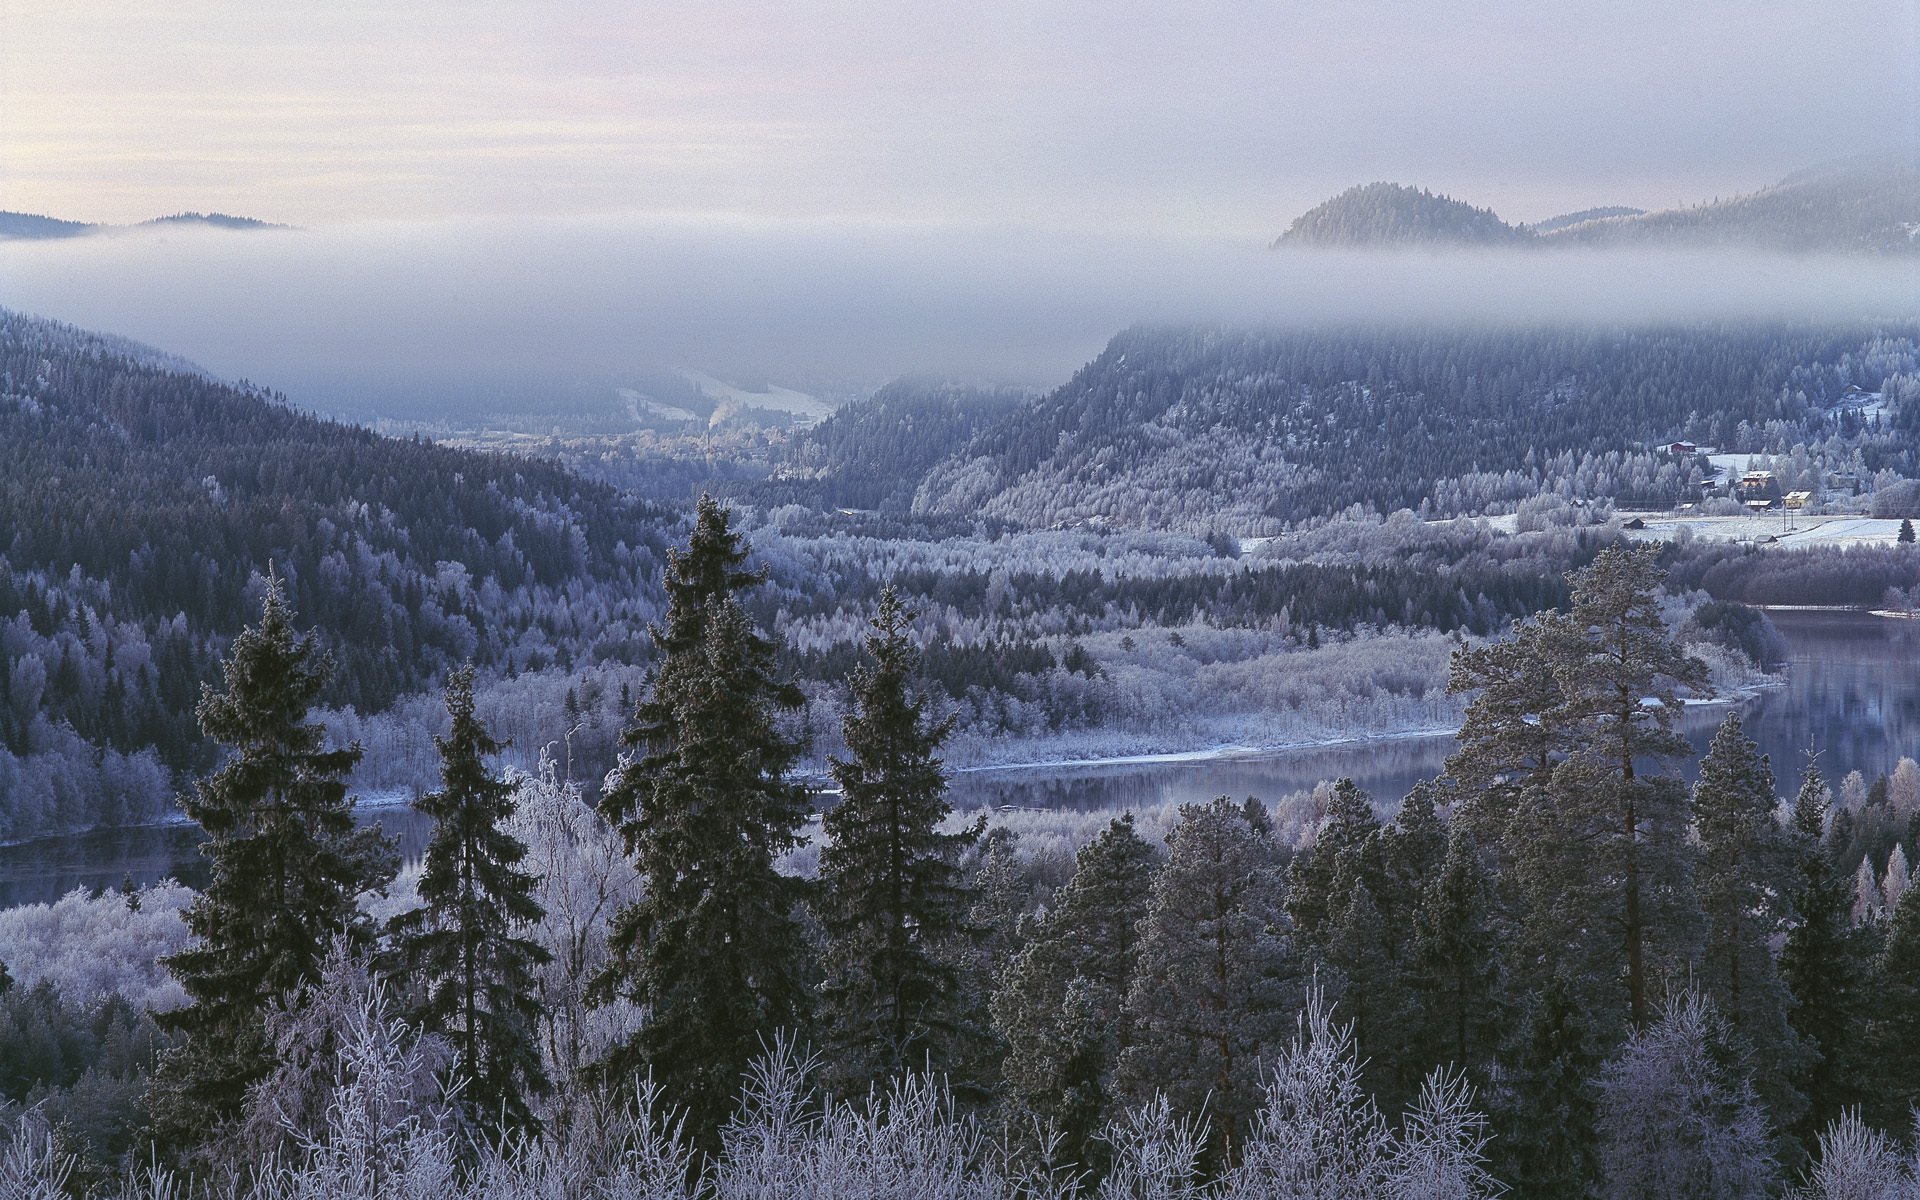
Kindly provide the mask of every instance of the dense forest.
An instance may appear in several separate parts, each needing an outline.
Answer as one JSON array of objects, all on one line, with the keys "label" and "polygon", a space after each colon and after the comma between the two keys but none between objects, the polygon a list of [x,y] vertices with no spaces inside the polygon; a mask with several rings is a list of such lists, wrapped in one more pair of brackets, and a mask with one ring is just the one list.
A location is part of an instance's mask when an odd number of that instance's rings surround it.
[{"label": "dense forest", "polygon": [[916,513],[975,513],[1040,526],[1082,523],[1265,535],[1357,505],[1383,513],[1404,507],[1440,517],[1503,510],[1543,494],[1581,501],[1620,495],[1685,497],[1691,466],[1650,452],[1652,446],[1679,438],[1728,450],[1781,452],[1840,436],[1868,471],[1913,468],[1911,445],[1881,436],[1834,407],[1848,386],[1907,397],[1919,362],[1915,328],[1745,324],[1668,327],[1331,328],[1288,331],[1135,328],[1118,336],[1066,385],[988,428],[929,473],[913,502]]},{"label": "dense forest", "polygon": [[[705,501],[663,581],[668,606],[651,633],[657,667],[624,724],[625,756],[595,805],[557,774],[503,772],[465,671],[448,680],[426,857],[403,871],[377,831],[355,830],[346,780],[357,756],[312,719],[329,665],[274,583],[197,706],[197,721],[227,752],[187,803],[207,832],[208,887],[197,895],[171,884],[1,912],[0,1095],[31,1105],[0,1110],[0,1188],[21,1196],[413,1198],[890,1196],[1246,1200],[1256,1197],[1630,1197],[1904,1196],[1920,1184],[1908,1140],[1920,1071],[1920,899],[1909,866],[1920,824],[1920,767],[1830,787],[1815,763],[1783,780],[1728,715],[1690,788],[1679,780],[1678,698],[1712,685],[1663,617],[1661,548],[1612,544],[1567,576],[1558,605],[1452,654],[1448,688],[1468,704],[1455,756],[1383,821],[1376,801],[1345,780],[1283,805],[1229,798],[1094,825],[1064,857],[1024,851],[1017,824],[960,823],[949,810],[941,751],[953,730],[922,683],[920,617],[893,589],[882,590],[844,689],[838,801],[816,820],[793,775],[800,745],[780,716],[802,700],[745,601],[767,583],[726,510]],[[1694,615],[1736,639],[1765,636],[1757,618],[1728,606]]]}]

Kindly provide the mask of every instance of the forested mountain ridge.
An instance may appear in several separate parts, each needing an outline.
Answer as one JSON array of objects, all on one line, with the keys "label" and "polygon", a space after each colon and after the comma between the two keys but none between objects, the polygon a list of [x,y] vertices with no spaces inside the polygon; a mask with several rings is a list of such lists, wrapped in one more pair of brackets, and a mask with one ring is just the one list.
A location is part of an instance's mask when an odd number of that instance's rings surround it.
[{"label": "forested mountain ridge", "polygon": [[[71,825],[42,810],[98,806],[113,788],[74,765],[107,750],[179,769],[201,761],[205,748],[193,726],[193,700],[217,653],[245,621],[264,574],[276,571],[337,662],[327,702],[373,712],[467,660],[504,670],[535,669],[582,655],[633,658],[658,604],[658,570],[672,514],[541,462],[390,438],[303,414],[261,390],[218,382],[134,345],[0,309],[0,796],[0,838],[11,829]],[[167,800],[164,780],[143,769],[105,815],[137,819]]]},{"label": "forested mountain ridge", "polygon": [[1755,192],[1686,207],[1649,212],[1624,206],[1595,207],[1529,225],[1508,224],[1491,210],[1401,184],[1375,183],[1349,189],[1300,216],[1273,244],[1273,248],[1420,245],[1490,246],[1734,246],[1792,252],[1920,254],[1920,163],[1901,157],[1864,157],[1806,168]]},{"label": "forested mountain ridge", "polygon": [[1826,406],[1850,384],[1877,391],[1889,375],[1913,370],[1918,328],[1703,323],[1654,327],[1347,327],[1277,331],[1137,327],[1124,332],[1065,386],[999,421],[930,472],[913,500],[916,513],[969,513],[1042,526],[1085,524],[1271,534],[1283,525],[1361,505],[1386,512],[1405,506],[1451,516],[1536,495],[1547,485],[1585,475],[1577,493],[1612,496],[1622,490],[1678,492],[1682,468],[1637,454],[1640,447],[1677,437],[1732,448],[1781,422],[1784,435],[1811,436],[1832,422]]}]

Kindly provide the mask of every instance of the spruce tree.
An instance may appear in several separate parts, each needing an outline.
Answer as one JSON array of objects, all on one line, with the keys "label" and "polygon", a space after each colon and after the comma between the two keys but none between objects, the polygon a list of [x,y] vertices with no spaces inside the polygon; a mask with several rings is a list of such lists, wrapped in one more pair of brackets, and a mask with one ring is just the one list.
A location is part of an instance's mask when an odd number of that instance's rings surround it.
[{"label": "spruce tree", "polygon": [[307,719],[326,682],[331,666],[310,635],[296,637],[278,578],[270,578],[259,624],[240,633],[223,665],[224,692],[205,686],[196,712],[203,732],[229,750],[223,765],[182,801],[186,812],[208,835],[200,848],[209,865],[209,884],[184,913],[195,943],[162,961],[182,984],[191,1003],[157,1017],[177,1038],[157,1067],[150,1102],[160,1140],[181,1147],[207,1139],[242,1111],[247,1089],[265,1077],[274,1063],[264,1021],[273,1005],[317,981],[333,938],[344,936],[351,948],[369,945],[373,930],[355,903],[358,894],[386,885],[398,864],[392,846],[377,829],[356,829],[346,779],[362,754],[358,746],[329,748],[323,726]]},{"label": "spruce tree", "polygon": [[940,830],[951,812],[938,748],[953,727],[953,718],[934,719],[912,685],[919,658],[907,634],[914,617],[891,586],[884,589],[864,647],[873,662],[856,670],[851,682],[852,704],[842,724],[850,756],[829,761],[843,796],[822,818],[826,841],[820,856],[817,910],[826,937],[821,1015],[833,1073],[852,1095],[865,1094],[870,1086],[912,1070],[951,1073],[977,1035],[961,995],[966,948],[975,933],[967,917],[971,899],[960,865],[961,854],[983,833],[983,825],[957,834]]},{"label": "spruce tree", "polygon": [[1133,1041],[1124,1008],[1139,953],[1140,939],[1156,857],[1151,846],[1136,833],[1131,813],[1118,818],[1078,852],[1073,875],[1056,895],[1049,913],[1033,922],[1026,942],[995,990],[991,1004],[995,1023],[1008,1045],[1003,1069],[1010,1094],[1023,1111],[1051,1125],[1064,1139],[1059,1154],[1065,1161],[1098,1168],[1098,1134],[1113,1113],[1114,1066]]},{"label": "spruce tree", "polygon": [[1445,860],[1423,890],[1415,916],[1414,969],[1421,1011],[1418,1070],[1449,1064],[1483,1083],[1491,1077],[1512,1004],[1505,987],[1501,940],[1495,918],[1494,881],[1483,863],[1480,850],[1462,826],[1451,830]]},{"label": "spruce tree", "polygon": [[1164,1093],[1178,1113],[1208,1116],[1216,1158],[1236,1153],[1260,1099],[1261,1077],[1285,1037],[1294,1007],[1291,965],[1283,925],[1284,884],[1273,862],[1273,849],[1237,805],[1224,796],[1206,804],[1183,804],[1178,825],[1168,836],[1169,858],[1154,878],[1135,971],[1125,1010],[1135,1041],[1120,1058],[1119,1083],[1123,1095],[1135,1104]]},{"label": "spruce tree", "polygon": [[1911,1112],[1920,1105],[1920,889],[1909,888],[1889,917],[1883,945],[1875,962],[1869,1002],[1867,1036],[1871,1060],[1867,1116],[1883,1129],[1899,1130],[1912,1120]]},{"label": "spruce tree", "polygon": [[621,765],[600,804],[645,880],[645,896],[616,915],[609,932],[610,961],[594,983],[597,997],[625,996],[648,1011],[644,1025],[601,1063],[596,1075],[619,1091],[631,1090],[648,1072],[687,1115],[689,1130],[710,1147],[734,1109],[743,1073],[766,1042],[780,1032],[805,1029],[812,1008],[799,907],[806,886],[776,868],[777,859],[800,844],[810,808],[806,792],[787,777],[800,746],[777,725],[779,710],[799,707],[799,692],[776,677],[775,645],[755,630],[736,594],[763,581],[763,574],[743,569],[746,554],[725,513],[711,497],[702,497],[688,549],[671,553],[666,583],[669,605],[664,624],[651,632],[661,658],[622,742],[643,752]]},{"label": "spruce tree", "polygon": [[1805,1056],[1788,1019],[1793,999],[1777,971],[1771,944],[1789,923],[1788,901],[1794,864],[1789,837],[1774,815],[1777,799],[1769,760],[1744,733],[1738,712],[1726,716],[1702,762],[1692,798],[1699,850],[1694,876],[1708,935],[1695,975],[1695,985],[1712,999],[1723,1019],[1755,1051],[1754,1084],[1777,1129],[1789,1129],[1802,1115],[1807,1102],[1794,1083],[1805,1067]]},{"label": "spruce tree", "polygon": [[535,1125],[527,1100],[548,1090],[537,1044],[537,968],[552,960],[549,951],[519,932],[540,921],[545,913],[533,895],[538,881],[520,867],[528,848],[502,827],[515,812],[514,787],[491,770],[488,761],[503,750],[475,717],[474,670],[469,666],[450,675],[445,703],[452,721],[448,735],[435,737],[442,758],[441,789],[418,798],[414,807],[434,819],[418,889],[423,906],[400,915],[392,924],[411,999],[407,1016],[415,1029],[441,1035],[453,1049],[448,1074],[459,1082],[458,1103],[483,1133],[530,1132]]},{"label": "spruce tree", "polygon": [[1350,900],[1352,879],[1357,877],[1373,890],[1384,886],[1384,865],[1380,860],[1381,845],[1376,837],[1381,827],[1370,796],[1349,778],[1341,778],[1333,785],[1326,812],[1312,843],[1295,856],[1287,868],[1286,907],[1297,935],[1307,948],[1324,949],[1334,919]]},{"label": "spruce tree", "polygon": [[1495,1136],[1492,1143],[1497,1175],[1513,1188],[1515,1196],[1545,1200],[1588,1196],[1600,1175],[1596,1136],[1598,1097],[1593,1081],[1602,1061],[1594,1034],[1573,991],[1558,977],[1549,979],[1537,995],[1504,1066],[1502,1084],[1494,1096]]},{"label": "spruce tree", "polygon": [[1862,993],[1871,965],[1865,938],[1850,919],[1855,894],[1850,877],[1837,866],[1826,826],[1829,794],[1811,755],[1790,825],[1793,861],[1788,894],[1791,922],[1779,960],[1780,975],[1794,1000],[1788,1019],[1812,1058],[1802,1079],[1809,1106],[1794,1130],[1803,1146],[1811,1147],[1822,1130],[1860,1100],[1858,1051]]}]

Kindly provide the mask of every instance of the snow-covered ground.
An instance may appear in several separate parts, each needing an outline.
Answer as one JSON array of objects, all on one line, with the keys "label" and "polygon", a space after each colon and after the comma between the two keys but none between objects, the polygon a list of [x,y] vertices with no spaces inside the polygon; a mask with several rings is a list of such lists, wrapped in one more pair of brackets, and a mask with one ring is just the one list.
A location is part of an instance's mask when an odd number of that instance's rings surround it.
[{"label": "snow-covered ground", "polygon": [[796,390],[772,385],[765,392],[747,391],[699,371],[683,370],[681,374],[723,405],[729,404],[772,411],[779,411],[816,421],[831,415],[835,410],[835,404]]},{"label": "snow-covered ground", "polygon": [[1683,527],[1695,538],[1744,542],[1763,542],[1770,537],[1776,545],[1788,548],[1812,545],[1891,545],[1897,541],[1900,522],[1894,519],[1880,519],[1841,515],[1811,515],[1783,510],[1772,510],[1762,514],[1676,517],[1670,514],[1620,512],[1615,515],[1623,522],[1638,516],[1646,524],[1644,529],[1627,531],[1630,537],[1643,540],[1673,539]]}]

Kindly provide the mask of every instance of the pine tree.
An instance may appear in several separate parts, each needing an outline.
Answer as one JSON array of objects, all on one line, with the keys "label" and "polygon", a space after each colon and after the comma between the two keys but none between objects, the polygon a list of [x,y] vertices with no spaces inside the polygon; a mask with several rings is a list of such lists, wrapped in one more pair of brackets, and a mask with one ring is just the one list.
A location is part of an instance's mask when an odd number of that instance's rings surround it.
[{"label": "pine tree", "polygon": [[1284,886],[1273,862],[1273,851],[1238,806],[1225,796],[1207,804],[1183,804],[1178,825],[1168,836],[1170,855],[1154,880],[1125,1014],[1136,1039],[1119,1061],[1121,1093],[1137,1103],[1163,1092],[1180,1113],[1208,1116],[1217,1155],[1235,1154],[1260,1097],[1260,1079],[1272,1054],[1283,1043],[1293,1006],[1287,945],[1282,931]]},{"label": "pine tree", "polygon": [[645,880],[645,896],[616,915],[609,933],[610,960],[593,989],[602,999],[621,993],[648,1010],[643,1027],[599,1066],[598,1077],[626,1092],[650,1071],[669,1101],[686,1109],[689,1130],[710,1146],[735,1106],[744,1070],[776,1032],[804,1029],[810,1014],[810,990],[799,914],[805,884],[775,867],[780,856],[799,845],[810,807],[805,791],[786,777],[800,747],[775,722],[779,710],[799,706],[798,692],[775,677],[775,646],[755,630],[735,594],[762,581],[762,574],[741,569],[747,555],[716,501],[703,496],[688,550],[672,553],[666,582],[669,604],[664,625],[651,631],[661,659],[623,742],[644,752],[622,764],[600,803]]},{"label": "pine tree", "polygon": [[435,738],[442,758],[441,789],[418,798],[414,807],[435,820],[418,887],[423,906],[398,916],[392,923],[412,1000],[407,1015],[414,1029],[443,1036],[453,1050],[450,1076],[459,1082],[458,1103],[487,1135],[531,1131],[536,1125],[527,1100],[548,1090],[537,1044],[537,969],[552,960],[549,951],[519,932],[546,915],[533,895],[538,881],[521,867],[527,847],[502,827],[515,813],[514,786],[491,771],[487,761],[505,748],[491,737],[476,717],[471,666],[450,675],[445,703],[452,721],[448,735]]},{"label": "pine tree", "polygon": [[1630,1018],[1637,1029],[1649,1020],[1659,941],[1674,946],[1687,938],[1692,905],[1685,878],[1685,792],[1664,778],[1642,778],[1638,764],[1690,754],[1690,747],[1673,726],[1680,709],[1678,688],[1707,691],[1705,664],[1689,656],[1664,625],[1656,592],[1664,573],[1657,566],[1658,547],[1616,545],[1601,552],[1589,567],[1569,574],[1571,638],[1556,642],[1551,666],[1565,700],[1559,714],[1572,727],[1583,754],[1609,769],[1608,797],[1614,832],[1601,859],[1615,875]]},{"label": "pine tree", "polygon": [[278,579],[269,579],[260,622],[238,635],[223,666],[225,692],[205,686],[196,712],[205,734],[230,750],[226,761],[182,805],[208,836],[200,848],[211,869],[207,888],[184,913],[195,944],[163,960],[189,995],[191,1004],[158,1017],[178,1038],[159,1063],[150,1100],[161,1140],[182,1147],[208,1138],[241,1112],[248,1087],[263,1079],[273,1064],[264,1018],[277,1002],[316,982],[332,941],[342,935],[354,949],[371,943],[371,924],[356,906],[356,895],[386,885],[398,864],[392,847],[377,829],[356,830],[346,778],[362,754],[358,746],[327,748],[324,727],[306,719],[328,678],[330,664],[309,635],[296,638]]},{"label": "pine tree", "polygon": [[1155,853],[1135,831],[1131,813],[1118,818],[1078,852],[1073,876],[1056,895],[1050,912],[1032,923],[1029,938],[995,990],[991,1004],[995,1023],[1008,1044],[1004,1070],[1009,1092],[1024,1111],[1052,1125],[1064,1139],[1059,1154],[1067,1162],[1096,1167],[1097,1135],[1111,1115],[1116,1061],[1133,1041],[1124,1006],[1139,954],[1140,922],[1145,918]]},{"label": "pine tree", "polygon": [[829,762],[843,797],[822,817],[826,841],[820,856],[818,911],[826,936],[822,1018],[834,1072],[852,1095],[909,1071],[951,1072],[965,1054],[963,1043],[977,1038],[961,999],[965,948],[974,935],[960,857],[985,827],[947,834],[939,828],[951,812],[938,750],[954,721],[929,717],[926,698],[911,691],[918,658],[907,634],[914,617],[891,586],[884,589],[865,646],[872,663],[857,670],[851,682],[853,703],[842,724],[850,757]]},{"label": "pine tree", "polygon": [[1779,958],[1779,973],[1794,1000],[1788,1019],[1812,1058],[1802,1080],[1809,1107],[1794,1130],[1805,1147],[1847,1108],[1859,1104],[1858,1031],[1862,1017],[1861,992],[1871,965],[1863,936],[1850,919],[1854,895],[1850,878],[1837,866],[1825,827],[1829,800],[1816,763],[1811,757],[1794,808],[1791,828],[1793,865],[1787,898],[1793,919]]},{"label": "pine tree", "polygon": [[1771,943],[1789,924],[1788,900],[1794,866],[1789,837],[1773,815],[1777,800],[1770,762],[1744,734],[1738,712],[1726,716],[1702,762],[1692,798],[1699,849],[1694,879],[1707,924],[1707,942],[1695,974],[1696,985],[1710,997],[1727,1024],[1755,1050],[1755,1086],[1777,1129],[1788,1130],[1803,1114],[1807,1100],[1794,1084],[1807,1060],[1787,1017],[1793,1001],[1775,966]]}]

